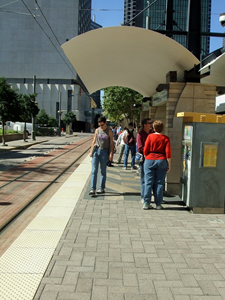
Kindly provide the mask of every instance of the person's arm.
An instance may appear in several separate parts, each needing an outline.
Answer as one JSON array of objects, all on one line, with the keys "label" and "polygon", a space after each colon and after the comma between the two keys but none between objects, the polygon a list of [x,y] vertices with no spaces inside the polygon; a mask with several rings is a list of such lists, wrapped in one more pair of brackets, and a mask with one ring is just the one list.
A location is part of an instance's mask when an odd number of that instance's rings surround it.
[{"label": "person's arm", "polygon": [[171,148],[169,136],[168,138],[167,136],[168,140],[166,146],[166,156],[168,165],[167,170],[167,174],[171,169]]},{"label": "person's arm", "polygon": [[167,168],[167,174],[171,169],[171,158],[167,158],[168,167]]},{"label": "person's arm", "polygon": [[93,148],[96,142],[97,133],[98,129],[96,129],[95,132],[94,136],[90,150],[89,156],[92,157],[92,154]]},{"label": "person's arm", "polygon": [[116,142],[116,146],[117,146],[121,143],[122,135],[120,134]]},{"label": "person's arm", "polygon": [[113,153],[114,147],[113,134],[111,129],[109,132],[110,144],[110,148],[109,161],[111,161],[112,163],[113,159]]},{"label": "person's arm", "polygon": [[137,144],[138,152],[143,154],[144,146],[144,144],[141,136],[139,132],[137,135]]},{"label": "person's arm", "polygon": [[123,135],[122,139],[123,137],[123,141],[125,144],[125,140],[127,135],[127,131],[124,131]]},{"label": "person's arm", "polygon": [[152,135],[149,135],[146,140],[144,147],[143,153],[145,157],[150,153],[150,136]]}]

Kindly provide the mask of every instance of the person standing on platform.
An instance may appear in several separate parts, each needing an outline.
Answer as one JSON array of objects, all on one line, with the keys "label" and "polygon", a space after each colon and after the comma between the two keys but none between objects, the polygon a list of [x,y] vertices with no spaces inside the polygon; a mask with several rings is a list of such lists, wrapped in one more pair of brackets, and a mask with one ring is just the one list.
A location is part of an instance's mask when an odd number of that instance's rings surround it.
[{"label": "person standing on platform", "polygon": [[96,190],[97,179],[98,171],[99,163],[100,165],[100,186],[98,190],[97,189],[97,194],[101,194],[105,193],[106,174],[107,164],[108,161],[113,161],[113,151],[114,147],[113,136],[112,130],[107,126],[105,117],[99,117],[98,120],[99,127],[95,131],[95,133],[90,151],[90,155],[92,158],[91,184],[91,189],[89,195],[95,196]]},{"label": "person standing on platform", "polygon": [[145,183],[144,164],[144,156],[143,152],[145,144],[147,138],[150,133],[153,133],[153,129],[152,126],[153,122],[152,122],[151,118],[146,118],[141,121],[142,126],[142,130],[137,134],[137,151],[143,155],[143,161],[139,163],[140,171],[141,192],[141,202],[144,203],[144,199]]},{"label": "person standing on platform", "polygon": [[118,164],[122,163],[121,162],[125,147],[125,142],[123,140],[123,135],[124,131],[122,131],[118,137],[117,141],[116,142],[116,146],[120,146],[120,149],[118,158],[116,162]]},{"label": "person standing on platform", "polygon": [[145,177],[145,183],[144,200],[143,209],[149,209],[153,208],[150,203],[151,201],[151,194],[152,188],[154,196],[157,210],[163,208],[161,204],[163,200],[163,189],[165,182],[166,173],[170,171],[171,167],[171,151],[170,140],[168,136],[162,134],[164,126],[162,121],[158,120],[153,123],[153,127],[154,133],[149,135],[146,140],[143,153],[145,157],[144,169]]},{"label": "person standing on platform", "polygon": [[132,122],[128,124],[128,129],[126,130],[124,130],[123,136],[123,140],[125,144],[125,145],[124,164],[122,169],[126,170],[127,169],[127,165],[129,153],[131,150],[131,170],[135,170],[136,169],[135,164],[136,145],[136,141],[137,133],[134,129],[133,124]]}]

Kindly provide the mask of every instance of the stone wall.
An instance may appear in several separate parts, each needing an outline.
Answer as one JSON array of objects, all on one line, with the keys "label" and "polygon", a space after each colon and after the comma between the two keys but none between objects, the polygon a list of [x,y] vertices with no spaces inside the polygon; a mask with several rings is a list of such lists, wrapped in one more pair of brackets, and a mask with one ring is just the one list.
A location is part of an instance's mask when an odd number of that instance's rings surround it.
[{"label": "stone wall", "polygon": [[[14,134],[5,134],[5,142],[17,140],[22,140],[23,138],[23,133],[16,133]],[[2,135],[0,135],[0,142],[2,142]]]},{"label": "stone wall", "polygon": [[154,120],[162,120],[165,126],[163,133],[169,136],[171,141],[172,159],[171,170],[167,176],[166,183],[167,191],[172,194],[179,194],[180,184],[181,165],[182,133],[183,122],[182,118],[177,118],[175,117],[178,112],[188,112],[215,113],[216,85],[211,84],[191,83],[170,83],[169,93],[167,102],[157,107],[150,107],[149,112],[149,116]]}]

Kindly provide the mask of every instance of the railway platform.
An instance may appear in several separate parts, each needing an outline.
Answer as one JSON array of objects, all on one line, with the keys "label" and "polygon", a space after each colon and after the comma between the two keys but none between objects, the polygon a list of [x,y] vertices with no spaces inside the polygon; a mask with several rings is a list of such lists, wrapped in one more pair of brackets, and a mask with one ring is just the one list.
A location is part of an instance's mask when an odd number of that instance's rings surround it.
[{"label": "railway platform", "polygon": [[127,170],[122,170],[122,164],[107,169],[107,180],[106,193],[95,197],[89,196],[91,164],[89,156],[85,155],[79,165],[46,203],[39,212],[34,215],[21,233],[2,254],[0,258],[0,299],[8,300],[12,299],[25,300],[65,300],[69,299],[86,300],[190,300],[220,300],[225,299],[225,219],[224,215],[193,214],[180,202],[178,197],[164,198],[164,210],[143,210],[140,198],[140,179],[135,171]]}]

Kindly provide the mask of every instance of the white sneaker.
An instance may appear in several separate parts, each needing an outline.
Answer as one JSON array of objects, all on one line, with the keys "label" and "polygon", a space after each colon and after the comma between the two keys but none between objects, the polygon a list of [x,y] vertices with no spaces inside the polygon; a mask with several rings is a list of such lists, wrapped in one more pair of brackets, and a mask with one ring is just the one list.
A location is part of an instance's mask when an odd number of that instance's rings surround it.
[{"label": "white sneaker", "polygon": [[143,206],[144,211],[145,210],[152,209],[153,208],[152,205],[148,204],[149,203],[144,203]]},{"label": "white sneaker", "polygon": [[160,206],[156,206],[156,210],[160,210],[163,209],[162,205],[158,205]]},{"label": "white sneaker", "polygon": [[123,170],[127,170],[127,167],[123,166],[125,167],[122,167]]}]

